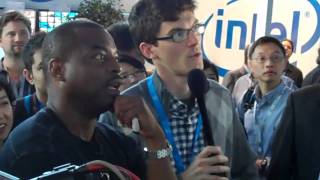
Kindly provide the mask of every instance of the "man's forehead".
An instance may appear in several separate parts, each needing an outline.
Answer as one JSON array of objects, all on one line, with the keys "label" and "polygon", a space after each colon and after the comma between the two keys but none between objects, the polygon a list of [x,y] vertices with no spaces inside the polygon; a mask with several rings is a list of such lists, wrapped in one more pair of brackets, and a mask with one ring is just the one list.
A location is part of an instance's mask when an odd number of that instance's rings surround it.
[{"label": "man's forehead", "polygon": [[274,53],[282,53],[282,52],[279,46],[273,43],[263,43],[265,44],[261,44],[256,47],[253,53],[256,54]]},{"label": "man's forehead", "polygon": [[17,20],[19,21],[10,21],[6,23],[3,27],[3,29],[15,27],[23,28],[24,29],[28,29],[26,24],[25,24],[21,21]]},{"label": "man's forehead", "polygon": [[190,10],[186,10],[188,11],[184,11],[179,15],[179,19],[176,21],[163,21],[161,24],[161,31],[169,31],[163,33],[167,33],[171,30],[177,28],[182,28],[186,29],[187,28],[191,28],[191,26],[198,22],[198,21],[194,15],[194,12]]},{"label": "man's forehead", "polygon": [[114,46],[114,42],[112,38],[109,34],[104,31],[98,29],[92,28],[84,28],[78,31],[77,31],[76,35],[77,41],[83,45],[94,46],[104,46],[108,45]]}]

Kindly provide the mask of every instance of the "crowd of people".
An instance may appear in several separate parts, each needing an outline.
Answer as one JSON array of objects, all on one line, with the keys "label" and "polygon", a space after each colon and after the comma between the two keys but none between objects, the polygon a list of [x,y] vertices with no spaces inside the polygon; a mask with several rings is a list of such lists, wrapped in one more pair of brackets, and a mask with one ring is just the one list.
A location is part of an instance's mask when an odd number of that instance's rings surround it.
[{"label": "crowd of people", "polygon": [[[49,33],[41,32],[31,34],[30,21],[18,11],[9,11],[0,17],[0,46],[6,53],[0,64],[0,177],[2,172],[25,179],[32,178],[63,164],[70,163],[78,166],[96,160],[100,160],[116,165],[115,167],[137,179],[161,180],[166,179],[192,180],[235,179],[251,180],[260,179],[278,180],[289,179],[318,179],[320,170],[320,146],[314,140],[319,131],[320,77],[320,45],[316,61],[318,65],[303,79],[302,72],[288,61],[294,50],[294,43],[288,39],[279,40],[270,36],[262,36],[244,49],[244,64],[238,69],[228,72],[220,86],[217,66],[202,56],[201,37],[204,27],[195,16],[196,3],[192,0],[139,0],[132,8],[127,22],[120,22],[104,27],[88,19],[79,19],[62,24]],[[188,79],[189,73],[196,68],[202,70],[207,77],[207,88],[203,95],[204,106],[200,105],[200,100],[189,88]],[[145,67],[145,60],[154,65],[154,70],[150,74]]]}]

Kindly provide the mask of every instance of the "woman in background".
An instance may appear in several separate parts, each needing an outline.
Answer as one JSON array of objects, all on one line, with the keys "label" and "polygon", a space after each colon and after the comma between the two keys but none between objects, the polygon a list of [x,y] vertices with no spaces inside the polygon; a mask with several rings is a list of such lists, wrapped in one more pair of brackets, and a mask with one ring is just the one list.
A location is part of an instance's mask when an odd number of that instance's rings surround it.
[{"label": "woman in background", "polygon": [[6,71],[0,71],[0,150],[5,140],[8,136],[11,130],[13,122],[13,105],[15,98],[9,82],[8,76]]}]

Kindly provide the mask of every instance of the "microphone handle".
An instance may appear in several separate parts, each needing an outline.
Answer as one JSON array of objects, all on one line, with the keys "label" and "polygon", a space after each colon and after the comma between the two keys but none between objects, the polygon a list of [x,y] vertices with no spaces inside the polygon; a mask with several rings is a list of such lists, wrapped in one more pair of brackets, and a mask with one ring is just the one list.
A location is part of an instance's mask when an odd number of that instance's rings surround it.
[{"label": "microphone handle", "polygon": [[203,129],[202,129],[204,137],[204,139],[207,145],[213,146],[215,145],[211,129],[208,117],[207,112],[205,105],[204,97],[202,96],[200,97],[198,97],[197,100],[199,107],[200,112],[202,117],[203,125]]},{"label": "microphone handle", "polygon": [[[207,112],[205,105],[204,97],[202,96],[197,98],[198,103],[200,112],[202,117],[203,123],[203,131],[204,139],[207,145],[214,146],[215,144],[212,133]],[[217,175],[221,177],[228,177],[228,174],[226,173],[214,173],[214,175]],[[214,156],[214,154],[213,154],[209,156]],[[224,165],[226,164],[222,164],[220,165]]]}]

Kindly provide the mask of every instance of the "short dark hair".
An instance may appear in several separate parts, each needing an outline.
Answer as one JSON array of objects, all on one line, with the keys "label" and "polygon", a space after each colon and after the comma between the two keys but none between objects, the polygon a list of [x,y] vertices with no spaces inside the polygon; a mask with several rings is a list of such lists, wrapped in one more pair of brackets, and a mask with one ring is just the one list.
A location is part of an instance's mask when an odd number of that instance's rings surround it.
[{"label": "short dark hair", "polygon": [[34,62],[34,60],[33,56],[36,51],[41,49],[42,48],[42,44],[44,39],[46,35],[46,33],[44,32],[39,32],[37,33],[31,37],[25,46],[22,53],[22,58],[24,62],[25,66],[25,67],[28,71],[32,72],[32,66]]},{"label": "short dark hair", "polygon": [[0,70],[0,89],[4,89],[4,90],[6,93],[11,104],[12,106],[14,103],[16,98],[13,91],[12,87],[10,83],[9,77],[8,76],[8,72],[4,70]]},{"label": "short dark hair", "polygon": [[118,62],[121,63],[126,63],[132,66],[137,69],[144,71],[147,76],[147,73],[144,65],[137,59],[131,56],[130,56],[123,54],[119,54]]},{"label": "short dark hair", "polygon": [[141,42],[145,42],[157,45],[156,44],[157,41],[156,38],[161,26],[161,23],[165,21],[177,21],[182,11],[189,10],[194,10],[196,7],[194,0],[139,0],[133,7],[129,16],[129,23],[130,31],[132,35],[134,42],[138,47]]},{"label": "short dark hair", "polygon": [[129,24],[125,22],[118,22],[111,25],[107,28],[108,32],[110,33],[114,40],[116,46],[119,51],[123,51],[128,52],[136,48],[135,44],[133,42],[130,32],[129,28]]},{"label": "short dark hair", "polygon": [[282,42],[286,41],[290,43],[292,48],[292,51],[294,51],[294,47],[295,49],[293,41],[289,39],[285,38],[287,39],[284,39],[280,42]]},{"label": "short dark hair", "polygon": [[203,60],[203,66],[204,64],[203,70],[207,69],[211,69],[215,74],[215,79],[213,80],[217,80],[215,81],[219,82],[219,75],[217,67],[214,63],[209,60],[205,58]]},{"label": "short dark hair", "polygon": [[257,46],[262,45],[260,44],[272,43],[278,46],[280,49],[283,55],[285,56],[285,50],[281,42],[277,39],[273,37],[269,36],[265,36],[261,37],[253,43],[251,47],[249,49],[249,59],[252,59],[252,55],[255,50]]},{"label": "short dark hair", "polygon": [[52,31],[47,34],[43,42],[42,49],[42,60],[44,65],[43,68],[44,74],[46,79],[47,79],[48,65],[49,61],[53,58],[58,58],[62,61],[67,61],[71,56],[77,49],[75,46],[78,44],[80,44],[77,33],[77,30],[81,28],[95,28],[100,29],[100,30],[105,32],[105,29],[101,25],[90,20],[76,20],[68,22],[67,22],[57,27]]},{"label": "short dark hair", "polygon": [[31,23],[29,19],[25,16],[24,15],[17,11],[11,11],[2,15],[0,19],[0,35],[2,34],[3,30],[3,29],[7,24],[8,23],[14,21],[21,21],[27,28],[30,34],[31,32]]}]

